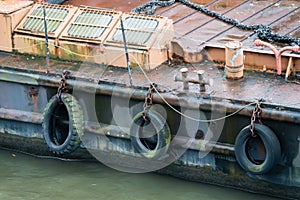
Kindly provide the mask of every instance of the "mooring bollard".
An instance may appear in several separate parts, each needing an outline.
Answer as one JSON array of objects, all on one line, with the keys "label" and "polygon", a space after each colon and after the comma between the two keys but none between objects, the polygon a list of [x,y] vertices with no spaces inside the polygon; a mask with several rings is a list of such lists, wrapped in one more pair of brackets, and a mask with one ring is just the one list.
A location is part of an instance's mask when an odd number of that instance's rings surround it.
[{"label": "mooring bollard", "polygon": [[206,85],[212,85],[212,82],[210,81],[206,81],[203,76],[205,72],[204,70],[193,71],[197,73],[198,79],[190,78],[188,76],[188,70],[187,68],[183,68],[181,69],[180,70],[181,74],[179,75],[175,75],[174,80],[175,81],[183,82],[183,88],[184,90],[188,90],[189,88],[189,83],[199,84],[200,88],[200,93],[205,92],[206,90]]},{"label": "mooring bollard", "polygon": [[241,42],[235,41],[231,41],[227,43],[225,47],[225,54],[226,64],[225,66],[226,78],[231,79],[239,79],[243,77],[244,63],[244,59],[242,46],[243,46]]}]

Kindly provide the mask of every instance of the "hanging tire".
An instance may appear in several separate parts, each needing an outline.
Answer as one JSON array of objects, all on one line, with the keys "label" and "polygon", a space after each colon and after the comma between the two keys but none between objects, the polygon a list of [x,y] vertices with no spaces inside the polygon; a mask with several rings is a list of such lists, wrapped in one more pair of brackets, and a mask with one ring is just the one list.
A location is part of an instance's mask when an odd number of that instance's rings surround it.
[{"label": "hanging tire", "polygon": [[146,121],[144,120],[142,112],[138,113],[133,119],[130,129],[130,135],[131,143],[135,150],[140,153],[145,157],[151,159],[160,159],[165,157],[169,147],[171,138],[171,135],[169,127],[165,119],[158,113],[154,111],[149,110],[146,115]]},{"label": "hanging tire", "polygon": [[44,139],[46,143],[52,152],[56,154],[67,154],[72,152],[76,150],[80,146],[81,142],[80,138],[81,138],[83,134],[84,126],[83,112],[81,107],[77,100],[71,95],[64,92],[61,96],[61,101],[60,103],[55,95],[49,101],[44,110],[43,118],[43,133]]},{"label": "hanging tire", "polygon": [[257,136],[253,138],[250,129],[250,125],[242,129],[239,133],[235,141],[235,155],[237,160],[239,164],[244,170],[253,174],[263,174],[267,173],[272,170],[279,160],[281,155],[281,150],[280,143],[275,133],[268,127],[264,125],[260,124],[254,124],[254,132]]}]

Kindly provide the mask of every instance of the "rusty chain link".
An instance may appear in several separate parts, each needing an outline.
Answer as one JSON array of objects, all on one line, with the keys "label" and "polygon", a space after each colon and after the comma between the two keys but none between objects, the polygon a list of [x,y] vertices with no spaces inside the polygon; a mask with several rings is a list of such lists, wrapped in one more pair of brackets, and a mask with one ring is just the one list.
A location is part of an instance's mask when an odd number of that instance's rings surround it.
[{"label": "rusty chain link", "polygon": [[175,0],[151,0],[151,1],[146,3],[131,10],[131,12],[135,13],[151,15],[152,13],[153,15],[157,8],[169,6],[175,3]]},{"label": "rusty chain link", "polygon": [[261,117],[262,113],[261,102],[264,100],[260,99],[257,103],[254,110],[253,111],[251,119],[250,127],[251,135],[252,137],[256,137],[256,134],[254,132],[254,123],[258,123],[257,122],[261,124],[262,124]]},{"label": "rusty chain link", "polygon": [[144,121],[148,121],[147,120],[146,116],[148,111],[152,105],[153,103],[153,92],[156,90],[154,89],[158,86],[154,83],[150,83],[150,85],[148,89],[148,91],[146,95],[145,100],[143,107],[143,111],[142,116]]},{"label": "rusty chain link", "polygon": [[66,84],[66,80],[69,78],[70,72],[66,70],[64,70],[61,76],[61,78],[58,89],[57,88],[57,93],[56,95],[58,102],[61,102],[61,94],[65,92],[67,92]]}]

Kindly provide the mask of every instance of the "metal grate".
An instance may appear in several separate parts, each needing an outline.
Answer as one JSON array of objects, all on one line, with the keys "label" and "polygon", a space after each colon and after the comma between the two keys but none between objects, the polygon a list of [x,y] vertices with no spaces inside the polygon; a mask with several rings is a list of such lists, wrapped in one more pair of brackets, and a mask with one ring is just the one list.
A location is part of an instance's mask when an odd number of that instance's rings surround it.
[{"label": "metal grate", "polygon": [[17,33],[27,34],[44,37],[45,33],[44,32],[44,8],[45,6],[46,13],[47,27],[48,33],[50,38],[57,38],[63,30],[74,14],[78,9],[78,7],[68,6],[63,5],[45,4],[36,3],[26,16],[25,16],[21,22],[14,31]]},{"label": "metal grate", "polygon": [[[124,27],[126,39],[127,43],[137,45],[145,45],[151,37],[154,32],[158,26],[159,23],[158,20],[149,18],[131,17],[126,17],[124,21]],[[112,41],[122,43],[123,41],[121,28],[119,26],[116,31],[112,38]]]},{"label": "metal grate", "polygon": [[106,38],[119,19],[122,13],[117,11],[88,7],[82,6],[73,17],[70,22],[62,33],[59,39],[78,41],[82,42],[95,43],[102,43]]},{"label": "metal grate", "polygon": [[68,35],[71,36],[75,37],[88,38],[95,39],[101,36],[108,27],[108,25],[112,22],[113,16],[108,14],[104,14],[96,12],[91,12],[85,11],[87,12],[82,12],[71,25],[68,31]]},{"label": "metal grate", "polygon": [[[46,7],[46,16],[48,32],[55,32],[62,23],[67,16],[69,12],[69,10],[63,8],[59,8],[53,7],[55,8],[50,7]],[[22,29],[33,31],[43,32],[44,30],[43,6],[39,6],[29,15],[28,15],[27,19],[23,25]]]}]

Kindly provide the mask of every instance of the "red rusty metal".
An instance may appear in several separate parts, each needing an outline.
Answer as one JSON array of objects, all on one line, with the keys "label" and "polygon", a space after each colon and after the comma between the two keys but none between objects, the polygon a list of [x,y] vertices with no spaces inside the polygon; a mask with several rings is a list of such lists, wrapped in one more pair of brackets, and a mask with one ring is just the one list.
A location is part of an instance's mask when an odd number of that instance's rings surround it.
[{"label": "red rusty metal", "polygon": [[34,105],[34,110],[32,111],[37,112],[38,112],[38,101],[39,89],[36,87],[32,86],[31,88],[30,86],[29,96],[32,100]]},{"label": "red rusty metal", "polygon": [[258,46],[265,46],[269,48],[274,52],[276,59],[277,71],[277,75],[281,75],[282,73],[281,61],[281,57],[282,53],[288,50],[290,50],[296,53],[300,52],[300,47],[298,46],[287,46],[282,48],[278,51],[275,46],[267,42],[262,41],[258,39],[257,38],[254,42],[255,45]]}]

